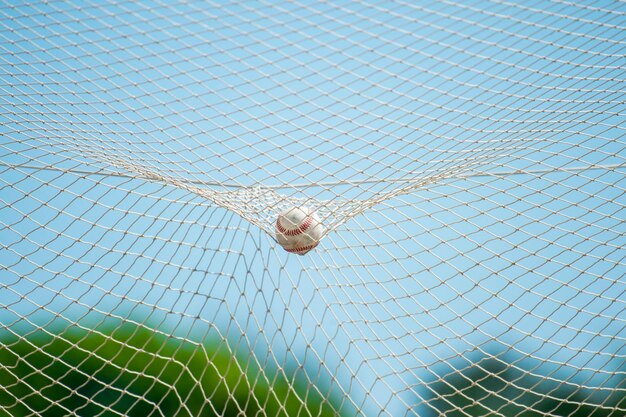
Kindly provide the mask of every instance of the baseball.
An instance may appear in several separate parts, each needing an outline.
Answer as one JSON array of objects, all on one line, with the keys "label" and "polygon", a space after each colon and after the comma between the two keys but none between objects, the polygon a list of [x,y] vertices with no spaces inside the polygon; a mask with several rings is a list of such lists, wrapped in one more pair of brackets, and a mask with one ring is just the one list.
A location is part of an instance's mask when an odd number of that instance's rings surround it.
[{"label": "baseball", "polygon": [[324,229],[318,216],[312,209],[305,207],[293,207],[279,214],[276,224],[276,237],[280,245],[288,252],[303,255],[317,246],[322,236]]}]

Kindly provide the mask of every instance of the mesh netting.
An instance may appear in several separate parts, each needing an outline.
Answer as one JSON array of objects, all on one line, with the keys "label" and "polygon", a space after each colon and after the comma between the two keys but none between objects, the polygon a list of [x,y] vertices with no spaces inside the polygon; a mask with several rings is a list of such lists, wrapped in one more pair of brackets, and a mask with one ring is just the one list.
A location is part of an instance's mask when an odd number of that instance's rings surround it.
[{"label": "mesh netting", "polygon": [[[0,5],[0,344],[0,415],[323,416],[626,416],[626,129],[625,125],[626,5],[609,1],[476,1],[268,2],[38,2]],[[295,205],[314,209],[325,228],[320,245],[302,257],[285,252],[276,241],[276,216]]]}]

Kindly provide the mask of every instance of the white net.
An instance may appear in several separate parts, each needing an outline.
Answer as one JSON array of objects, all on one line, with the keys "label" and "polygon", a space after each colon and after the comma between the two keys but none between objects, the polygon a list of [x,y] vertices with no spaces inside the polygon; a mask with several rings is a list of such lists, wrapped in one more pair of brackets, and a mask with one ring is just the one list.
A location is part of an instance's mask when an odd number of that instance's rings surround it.
[{"label": "white net", "polygon": [[[425,2],[273,1],[246,2],[3,2],[0,15],[0,416],[48,415],[208,416],[626,416],[626,113],[626,5],[620,1],[429,1]],[[285,252],[275,240],[277,215],[295,205],[314,209],[325,229],[319,246],[302,257]]]}]

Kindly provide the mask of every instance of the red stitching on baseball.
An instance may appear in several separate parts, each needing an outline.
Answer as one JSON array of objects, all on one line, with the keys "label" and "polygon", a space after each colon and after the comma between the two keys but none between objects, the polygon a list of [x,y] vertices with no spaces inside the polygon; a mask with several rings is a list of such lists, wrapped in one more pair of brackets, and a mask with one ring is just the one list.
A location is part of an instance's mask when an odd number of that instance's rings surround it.
[{"label": "red stitching on baseball", "polygon": [[313,217],[311,215],[311,211],[309,208],[309,212],[305,218],[303,222],[298,228],[292,229],[286,229],[281,223],[279,218],[276,225],[277,229],[282,235],[289,236],[296,236],[302,234],[309,228],[313,221]]},{"label": "red stitching on baseball", "polygon": [[310,245],[301,247],[291,248],[285,248],[286,251],[292,253],[297,253],[305,251],[308,251],[316,247],[317,245],[317,243]]},{"label": "red stitching on baseball", "polygon": [[282,225],[280,222],[280,216],[277,220],[276,225],[276,227],[279,232],[280,233],[284,235],[286,231],[286,230]]}]

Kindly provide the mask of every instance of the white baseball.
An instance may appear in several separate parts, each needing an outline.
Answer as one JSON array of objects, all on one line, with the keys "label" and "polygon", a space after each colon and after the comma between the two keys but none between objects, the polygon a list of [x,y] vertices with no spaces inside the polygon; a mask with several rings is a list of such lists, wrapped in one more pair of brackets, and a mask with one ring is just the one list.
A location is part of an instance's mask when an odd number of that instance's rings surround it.
[{"label": "white baseball", "polygon": [[318,216],[312,209],[305,207],[293,207],[279,214],[276,224],[276,237],[280,245],[288,252],[303,255],[310,251],[318,245],[324,231],[324,229]]}]

